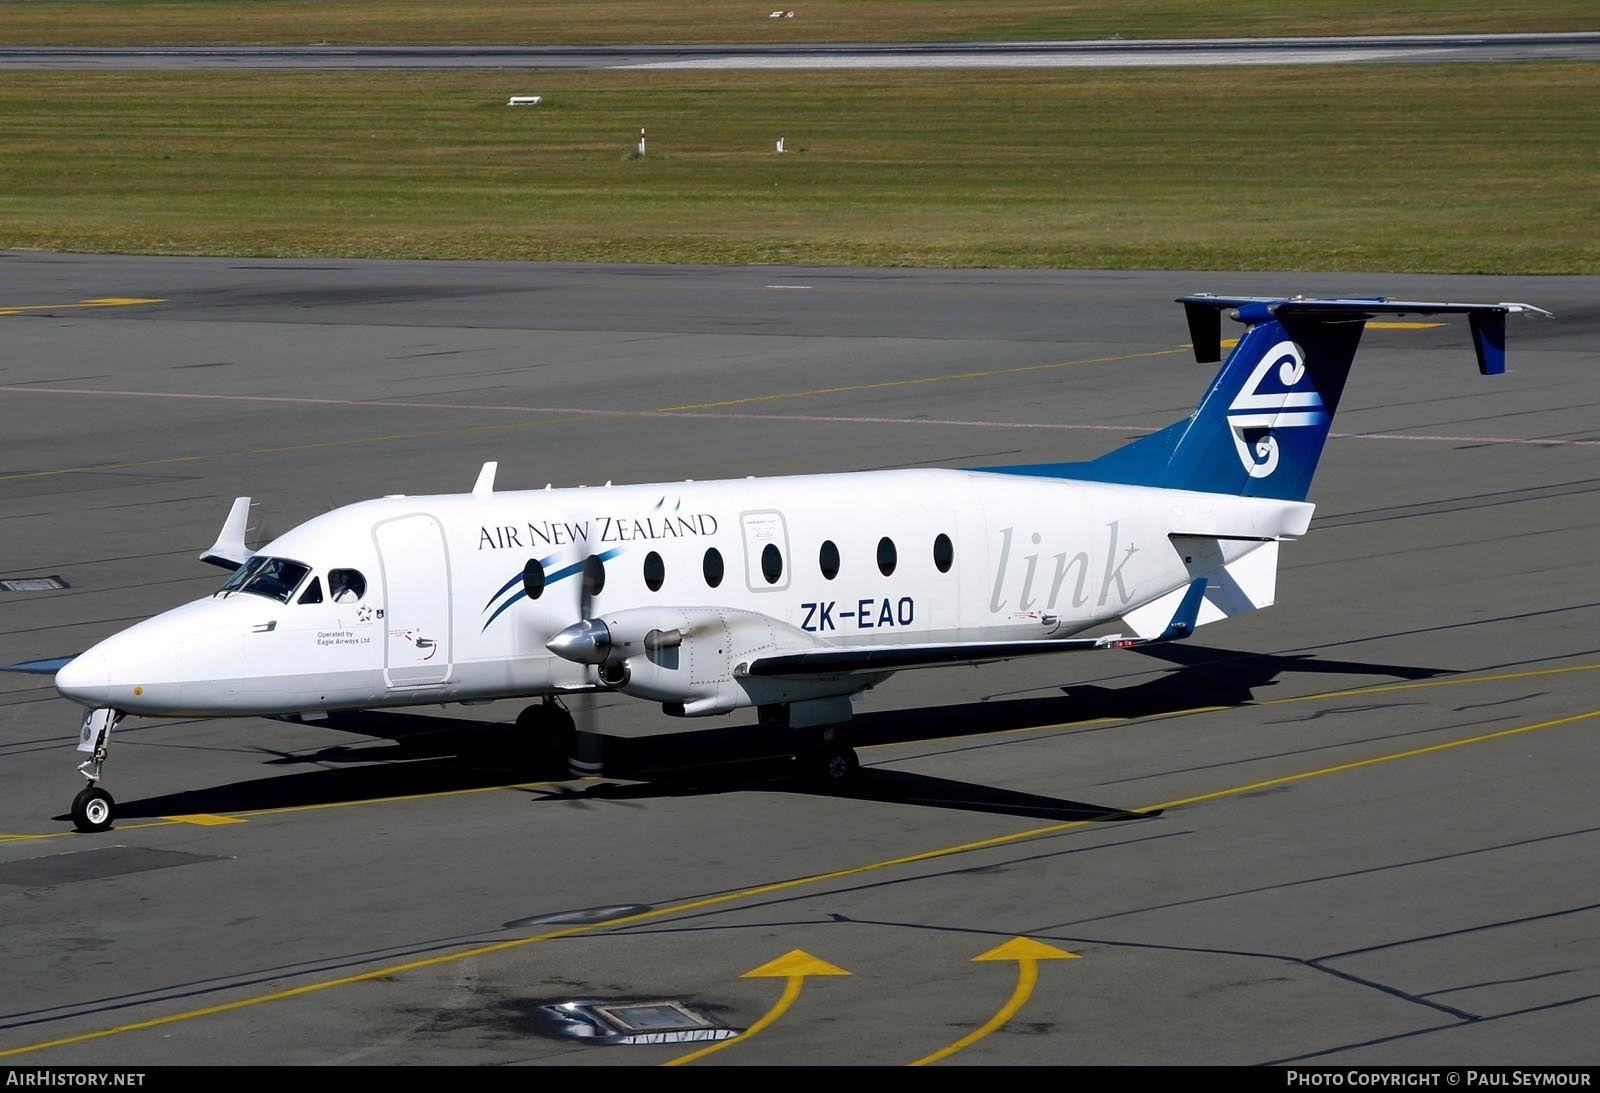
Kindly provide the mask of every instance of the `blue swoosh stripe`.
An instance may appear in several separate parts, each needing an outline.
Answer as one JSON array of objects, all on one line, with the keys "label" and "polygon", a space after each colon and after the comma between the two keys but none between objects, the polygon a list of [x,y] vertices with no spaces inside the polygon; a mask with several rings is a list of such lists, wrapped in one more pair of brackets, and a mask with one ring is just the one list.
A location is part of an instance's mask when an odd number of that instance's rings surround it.
[{"label": "blue swoosh stripe", "polygon": [[[494,601],[515,585],[522,581],[522,573],[520,572],[508,581],[490,597],[483,610],[488,610]],[[558,554],[554,554],[538,560],[541,567],[549,564]]]},{"label": "blue swoosh stripe", "polygon": [[[548,576],[546,582],[546,587],[558,581],[581,572],[583,562],[579,561],[563,568]],[[484,624],[481,633],[512,605],[526,596],[526,590],[521,590],[507,599]],[[624,548],[611,549],[596,556],[602,563],[622,553]],[[501,592],[510,587],[513,582],[509,582]]]},{"label": "blue swoosh stripe", "polygon": [[505,611],[515,603],[526,595],[525,590],[519,590],[516,594],[507,599],[501,607],[494,612],[484,624],[480,633],[487,629],[489,625]]}]

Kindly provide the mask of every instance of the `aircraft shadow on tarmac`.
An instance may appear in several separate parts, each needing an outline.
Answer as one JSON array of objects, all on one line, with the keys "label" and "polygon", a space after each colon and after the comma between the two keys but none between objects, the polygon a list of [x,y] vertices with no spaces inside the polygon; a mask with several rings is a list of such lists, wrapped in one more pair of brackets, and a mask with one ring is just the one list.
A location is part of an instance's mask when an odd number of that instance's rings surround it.
[{"label": "aircraft shadow on tarmac", "polygon": [[[275,755],[268,767],[314,767],[242,782],[117,803],[120,821],[177,815],[246,812],[523,784],[537,802],[631,800],[760,789],[825,794],[846,792],[818,786],[807,778],[795,750],[814,738],[794,730],[745,724],[707,729],[684,729],[634,738],[591,736],[603,768],[600,779],[574,780],[566,770],[541,769],[528,755],[527,741],[514,725],[397,711],[335,713],[317,725],[365,738],[357,744],[335,744],[310,752]],[[1323,673],[1417,679],[1448,674],[1448,669],[1329,660],[1309,655],[1264,655],[1171,645],[1154,647],[1145,654],[1176,666],[1151,679],[1123,686],[1072,685],[1044,695],[858,714],[848,725],[843,742],[858,747],[974,738],[971,747],[1005,746],[1000,734],[1107,719],[1124,720],[1208,707],[1248,705],[1285,674]],[[1135,819],[1150,816],[1110,806],[1012,792],[981,785],[864,765],[847,791],[853,798],[1062,821]]]}]

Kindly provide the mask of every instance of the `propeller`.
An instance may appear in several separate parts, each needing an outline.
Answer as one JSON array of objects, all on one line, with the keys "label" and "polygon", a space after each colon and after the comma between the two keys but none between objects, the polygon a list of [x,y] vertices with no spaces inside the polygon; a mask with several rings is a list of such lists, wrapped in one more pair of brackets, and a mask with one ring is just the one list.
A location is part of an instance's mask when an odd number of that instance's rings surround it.
[{"label": "propeller", "polygon": [[[568,758],[569,770],[576,776],[599,776],[604,768],[601,760],[602,742],[597,732],[597,692],[591,689],[579,692],[574,698],[572,711],[575,730],[573,746]],[[594,618],[594,600],[603,590],[606,575],[603,562],[593,553],[583,559],[578,578],[577,613],[580,627],[597,627],[603,631],[605,625]],[[603,651],[598,661],[585,661],[585,676],[591,678],[595,685],[599,684],[600,661],[605,660]]]},{"label": "propeller", "polygon": [[[571,710],[576,731],[569,767],[577,775],[599,775],[603,741],[597,730],[597,707],[601,690],[625,684],[627,669],[622,660],[613,656],[617,646],[610,627],[596,610],[595,602],[605,586],[605,572],[602,556],[590,555],[579,564],[576,599],[578,621],[561,630],[546,642],[546,648],[558,656],[583,667],[584,677],[591,687],[575,694]],[[723,621],[705,616],[671,629],[652,629],[641,639],[648,654],[677,647],[690,637],[726,627]],[[532,561],[523,579],[530,597],[538,594],[527,582],[544,580],[542,571]]]},{"label": "propeller", "polygon": [[[614,647],[614,640],[609,626],[602,619],[585,617],[583,620],[562,630],[545,644],[548,649],[567,660],[584,665],[605,666]],[[711,630],[710,623],[702,621],[666,630],[652,629],[642,637],[644,649],[650,653],[681,646],[685,639]]]}]

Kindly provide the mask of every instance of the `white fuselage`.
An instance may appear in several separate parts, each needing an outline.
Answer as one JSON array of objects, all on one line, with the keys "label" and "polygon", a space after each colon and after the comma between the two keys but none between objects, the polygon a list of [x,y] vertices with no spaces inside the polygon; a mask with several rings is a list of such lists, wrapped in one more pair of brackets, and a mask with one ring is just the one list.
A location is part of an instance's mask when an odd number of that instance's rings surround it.
[{"label": "white fuselage", "polygon": [[[797,477],[385,498],[353,504],[316,517],[259,549],[258,556],[297,562],[306,571],[284,599],[248,589],[223,591],[152,618],[108,639],[74,660],[56,679],[63,694],[87,705],[162,715],[280,714],[532,696],[593,687],[593,670],[551,654],[545,643],[578,620],[608,612],[656,610],[667,630],[687,607],[752,613],[773,621],[769,636],[751,648],[1040,639],[1086,633],[1114,625],[1130,611],[1183,587],[1201,566],[1238,557],[1267,540],[1303,531],[1310,505],[1198,493],[974,471],[919,469]],[[729,649],[719,665],[701,656],[683,675],[732,679],[739,650]],[[1196,560],[1174,536],[1221,536],[1225,556]],[[604,587],[586,596],[579,566],[591,555],[603,558]],[[335,601],[330,583],[354,573],[365,583],[358,600]],[[532,559],[544,577],[535,599],[522,575]]]}]

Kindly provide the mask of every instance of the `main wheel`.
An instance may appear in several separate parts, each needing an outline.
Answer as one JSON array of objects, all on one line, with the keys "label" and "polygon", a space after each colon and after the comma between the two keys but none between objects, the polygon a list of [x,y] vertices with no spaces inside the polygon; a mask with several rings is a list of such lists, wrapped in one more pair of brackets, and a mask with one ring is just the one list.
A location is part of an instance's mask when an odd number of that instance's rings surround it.
[{"label": "main wheel", "polygon": [[72,804],[71,815],[77,831],[84,832],[104,831],[111,827],[114,816],[114,800],[108,792],[96,786],[88,786],[77,794]]},{"label": "main wheel", "polygon": [[519,742],[521,753],[543,777],[565,777],[568,773],[568,763],[575,747],[576,729],[571,714],[562,707],[552,703],[542,703],[525,708],[519,715],[515,723],[522,738]]},{"label": "main wheel", "polygon": [[819,789],[838,792],[846,792],[853,788],[859,774],[859,760],[853,748],[840,744],[826,744],[811,751],[801,757],[808,780]]}]

